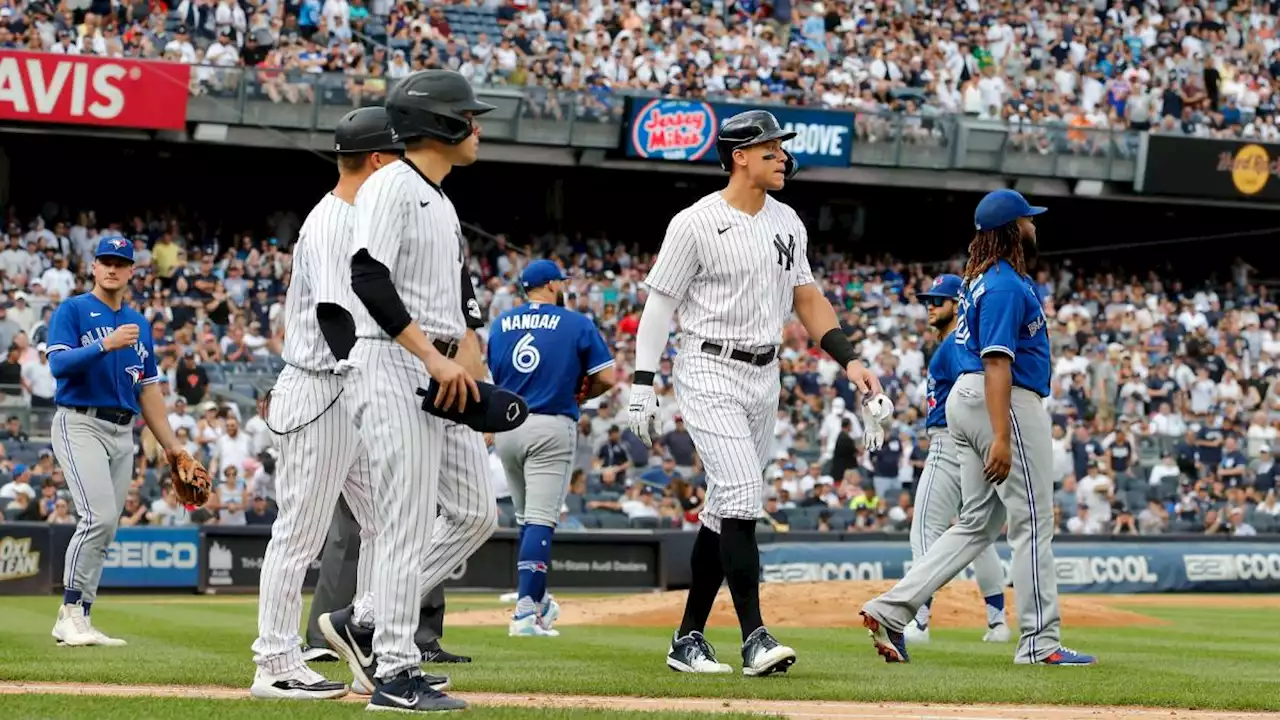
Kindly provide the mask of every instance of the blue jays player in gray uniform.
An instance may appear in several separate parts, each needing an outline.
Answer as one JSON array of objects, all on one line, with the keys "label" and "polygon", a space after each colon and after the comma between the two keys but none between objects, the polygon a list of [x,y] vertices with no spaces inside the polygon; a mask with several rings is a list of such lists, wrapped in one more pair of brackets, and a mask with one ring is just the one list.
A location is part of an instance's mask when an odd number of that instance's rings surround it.
[{"label": "blue jays player in gray uniform", "polygon": [[98,243],[92,268],[94,290],[66,300],[53,315],[49,328],[47,356],[56,383],[55,402],[57,406],[51,431],[54,454],[64,472],[80,520],[66,550],[63,600],[52,635],[62,646],[124,646],[126,641],[107,636],[92,625],[90,615],[96,596],[108,545],[112,541],[131,482],[134,466],[134,421],[140,414],[172,463],[183,451],[169,425],[165,403],[158,384],[165,378],[158,373],[151,330],[142,314],[123,303],[133,274],[133,243],[120,236],[104,236]]},{"label": "blue jays player in gray uniform", "polygon": [[566,493],[574,457],[580,401],[604,393],[615,384],[614,359],[594,323],[588,317],[564,308],[564,274],[551,260],[537,260],[524,269],[520,282],[529,302],[506,311],[493,322],[488,347],[488,361],[495,385],[525,397],[530,413],[525,423],[514,431],[495,434],[495,449],[504,466],[520,530],[517,605],[509,626],[509,636],[554,636],[559,634],[552,626],[559,610],[546,591],[552,538]]},{"label": "blue jays player in gray uniform", "polygon": [[1050,393],[1051,368],[1050,347],[1044,313],[1027,273],[1037,251],[1035,226],[1031,218],[1044,212],[1046,208],[1030,206],[1022,194],[1002,188],[985,196],[975,211],[976,234],[970,246],[953,341],[963,350],[956,355],[959,374],[946,403],[947,425],[960,461],[963,503],[958,523],[944,533],[894,588],[864,605],[862,617],[877,649],[888,663],[909,660],[903,630],[932,595],[994,542],[1005,523],[1012,552],[1012,578],[1021,633],[1014,659],[1016,664],[1091,665],[1097,659],[1060,645],[1060,617],[1052,541],[1054,535],[1051,422],[1042,400]]},{"label": "blue jays player in gray uniform", "polygon": [[[915,489],[913,521],[909,532],[913,563],[919,562],[931,546],[951,525],[961,507],[961,488],[960,467],[954,443],[947,428],[946,402],[959,372],[957,357],[963,350],[954,340],[953,333],[958,321],[956,310],[963,282],[958,275],[946,274],[935,278],[928,291],[918,294],[928,306],[928,321],[939,332],[939,342],[929,362],[926,428],[930,445],[925,467]],[[975,578],[984,597],[989,628],[983,638],[987,642],[1009,642],[1010,634],[1004,615],[1003,572],[993,544],[989,545],[973,562]],[[909,644],[928,642],[932,597],[919,608],[914,622],[908,624],[905,635]]]}]

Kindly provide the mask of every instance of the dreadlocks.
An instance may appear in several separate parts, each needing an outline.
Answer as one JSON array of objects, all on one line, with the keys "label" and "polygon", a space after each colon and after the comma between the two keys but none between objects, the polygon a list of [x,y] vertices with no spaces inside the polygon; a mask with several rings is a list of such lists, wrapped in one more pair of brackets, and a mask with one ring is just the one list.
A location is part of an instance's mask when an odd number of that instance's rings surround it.
[{"label": "dreadlocks", "polygon": [[1016,221],[994,229],[977,232],[968,248],[969,258],[962,277],[966,282],[981,275],[1001,258],[1007,260],[1017,272],[1023,274],[1027,272],[1020,227]]}]

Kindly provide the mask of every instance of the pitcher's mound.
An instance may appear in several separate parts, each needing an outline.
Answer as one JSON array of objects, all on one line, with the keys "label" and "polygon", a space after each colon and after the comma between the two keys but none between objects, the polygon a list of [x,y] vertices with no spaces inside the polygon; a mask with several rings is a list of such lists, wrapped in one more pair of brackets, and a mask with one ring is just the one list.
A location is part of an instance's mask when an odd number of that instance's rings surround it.
[{"label": "pitcher's mound", "polygon": [[[859,611],[865,602],[892,587],[893,581],[841,581],[837,582],[771,583],[761,585],[761,604],[769,627],[837,628],[862,626]],[[556,625],[616,625],[669,628],[680,625],[686,594],[683,590],[578,600],[566,599],[561,604],[561,616]],[[938,627],[983,628],[987,625],[984,603],[975,582],[958,581],[942,587],[932,606],[931,625]],[[1114,627],[1141,624],[1163,624],[1161,620],[1129,611],[1111,608],[1093,599],[1061,594],[1059,601],[1064,624],[1073,627]],[[449,614],[449,625],[493,626],[507,624],[513,608],[498,610],[476,610]],[[710,626],[737,627],[737,622],[728,590],[723,588],[718,596],[709,622]],[[1013,612],[1013,592],[1006,591],[1006,612],[1010,626],[1017,627]]]}]

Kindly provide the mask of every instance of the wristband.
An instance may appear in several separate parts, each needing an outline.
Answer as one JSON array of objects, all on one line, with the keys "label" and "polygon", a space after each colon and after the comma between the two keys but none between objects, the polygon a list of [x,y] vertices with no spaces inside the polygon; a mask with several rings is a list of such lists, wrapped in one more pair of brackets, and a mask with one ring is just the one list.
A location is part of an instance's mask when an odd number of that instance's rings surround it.
[{"label": "wristband", "polygon": [[857,359],[855,351],[849,340],[840,329],[836,327],[827,332],[820,341],[821,348],[826,352],[838,363],[844,368]]},{"label": "wristband", "polygon": [[636,371],[633,373],[632,382],[633,385],[641,385],[652,386],[654,381],[655,373],[650,371]]}]

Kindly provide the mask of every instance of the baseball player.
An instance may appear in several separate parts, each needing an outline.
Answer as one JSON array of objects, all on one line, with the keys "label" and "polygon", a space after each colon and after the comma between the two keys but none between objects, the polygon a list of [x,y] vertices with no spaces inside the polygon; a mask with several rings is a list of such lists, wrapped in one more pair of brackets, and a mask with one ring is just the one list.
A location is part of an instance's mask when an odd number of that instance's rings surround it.
[{"label": "baseball player", "polygon": [[520,531],[517,602],[509,627],[509,636],[552,636],[560,634],[552,626],[559,611],[546,591],[552,538],[566,493],[574,457],[580,401],[603,394],[615,384],[614,361],[610,351],[593,322],[585,316],[563,307],[565,278],[558,265],[548,259],[529,263],[519,280],[529,302],[502,313],[492,324],[487,354],[496,384],[525,398],[531,415],[519,429],[495,435],[495,449],[504,466]]},{"label": "baseball player", "polygon": [[[438,584],[491,536],[497,525],[496,501],[487,478],[488,455],[481,435],[463,424],[451,424],[423,410],[416,390],[437,384],[436,407],[462,410],[480,400],[479,387],[463,366],[454,360],[468,325],[461,304],[465,242],[454,207],[439,185],[452,168],[476,162],[480,131],[474,119],[494,108],[478,100],[464,77],[452,71],[424,70],[402,79],[388,96],[386,107],[395,140],[405,144],[404,159],[376,171],[359,190],[355,202],[354,239],[349,254],[357,341],[351,351],[346,384],[354,396],[354,419],[370,456],[373,499],[377,521],[372,589],[350,612],[340,611],[320,617],[325,637],[347,660],[358,680],[374,685],[368,709],[412,712],[462,709],[467,704],[433,689],[418,666],[421,658],[414,641],[421,595]],[[371,657],[352,639],[372,625]]]},{"label": "baseball player", "polygon": [[[962,350],[951,337],[957,323],[956,308],[963,282],[959,276],[947,274],[936,277],[928,291],[918,295],[928,304],[928,320],[939,333],[939,343],[929,362],[928,375],[928,410],[926,426],[930,444],[925,466],[915,490],[913,519],[910,536],[913,563],[919,562],[929,548],[951,525],[961,507],[960,469],[954,444],[947,429],[946,402],[957,373],[956,354]],[[1009,642],[1010,634],[1004,615],[1003,572],[993,544],[982,551],[973,562],[977,583],[985,599],[988,627],[983,639],[987,642]],[[907,644],[929,642],[928,624],[932,597],[919,608],[914,621],[906,626]]]},{"label": "baseball player", "polygon": [[1015,656],[1016,664],[1089,665],[1097,659],[1060,645],[1060,619],[1052,544],[1053,540],[1051,422],[1041,400],[1050,393],[1050,347],[1045,318],[1027,273],[1037,249],[1033,218],[1046,208],[1030,206],[1020,193],[1002,188],[985,196],[975,211],[976,235],[969,248],[955,331],[957,379],[946,401],[946,421],[960,463],[963,504],[957,524],[945,532],[894,588],[864,605],[862,615],[878,652],[889,662],[909,661],[902,630],[934,592],[987,549],[1006,525],[1013,558],[1011,569],[1021,633]]},{"label": "baseball player", "polygon": [[165,378],[158,373],[150,325],[140,312],[124,303],[134,268],[133,242],[117,235],[105,235],[98,241],[92,266],[93,290],[64,301],[50,321],[47,354],[51,371],[57,382],[51,435],[55,457],[63,469],[80,519],[66,551],[63,601],[51,634],[59,644],[71,646],[125,646],[127,641],[107,636],[92,625],[90,617],[102,573],[106,549],[113,538],[133,476],[134,452],[133,425],[139,413],[173,466],[187,454],[175,437],[158,383]]},{"label": "baseball player", "polygon": [[[342,377],[335,373],[339,360],[345,360],[352,344],[349,315],[334,322],[351,305],[345,252],[351,241],[355,197],[362,184],[379,168],[396,161],[401,149],[392,140],[385,110],[373,107],[351,111],[336,124],[334,145],[339,167],[338,183],[315,207],[304,221],[294,255],[292,277],[285,304],[284,369],[262,403],[261,414],[278,440],[280,456],[276,478],[279,511],[263,561],[259,608],[259,636],[252,645],[257,668],[250,695],[257,698],[326,699],[345,695],[347,686],[330,681],[306,666],[300,646],[301,592],[306,569],[322,549],[340,495],[344,496],[361,529],[362,544],[368,548],[374,525],[367,455],[351,417],[350,397],[344,397]],[[368,589],[371,553],[361,552],[356,592]]]},{"label": "baseball player", "polygon": [[683,417],[705,467],[708,487],[699,530],[692,552],[692,581],[682,622],[667,653],[667,666],[680,672],[723,673],[733,669],[719,662],[702,633],[722,580],[727,580],[742,632],[743,675],[760,676],[786,671],[796,660],[795,650],[777,642],[764,625],[759,604],[759,554],[754,529],[763,507],[763,472],[769,460],[780,390],[777,356],[783,324],[793,312],[863,392],[880,392],[878,379],[857,361],[849,339],[839,330],[833,308],[815,284],[807,259],[807,230],[794,210],[768,195],[781,188],[796,169],[795,158],[781,146],[796,133],[783,130],[770,112],[753,110],[730,117],[718,132],[717,149],[722,168],[730,174],[727,187],[696,202],[673,217],[654,265],[646,277],[650,292],[639,326],[629,410],[630,429],[649,445],[657,404],[652,385],[674,313],[678,313],[682,333],[672,377]]}]

